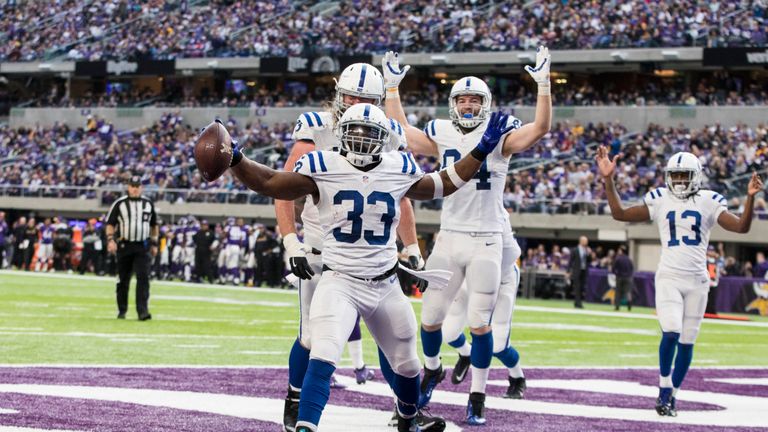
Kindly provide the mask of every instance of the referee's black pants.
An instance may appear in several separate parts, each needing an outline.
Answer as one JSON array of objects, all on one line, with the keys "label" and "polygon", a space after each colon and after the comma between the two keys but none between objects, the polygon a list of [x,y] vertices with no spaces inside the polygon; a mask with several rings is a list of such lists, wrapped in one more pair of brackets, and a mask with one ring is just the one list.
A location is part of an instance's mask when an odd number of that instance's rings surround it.
[{"label": "referee's black pants", "polygon": [[139,317],[148,314],[150,259],[150,255],[148,249],[148,243],[142,242],[120,242],[117,253],[117,264],[118,280],[116,292],[118,310],[120,314],[126,314],[128,307],[128,297],[130,285],[131,274],[135,272],[137,281],[136,288],[136,307]]}]

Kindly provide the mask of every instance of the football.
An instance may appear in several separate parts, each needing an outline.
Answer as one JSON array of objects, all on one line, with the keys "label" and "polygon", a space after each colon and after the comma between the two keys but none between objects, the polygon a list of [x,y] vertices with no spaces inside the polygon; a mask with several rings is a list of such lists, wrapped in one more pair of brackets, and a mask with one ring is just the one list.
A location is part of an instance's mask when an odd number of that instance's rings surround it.
[{"label": "football", "polygon": [[229,167],[233,157],[231,137],[224,125],[218,122],[213,122],[206,127],[197,139],[194,150],[194,156],[197,167],[205,181],[213,181],[220,177]]}]

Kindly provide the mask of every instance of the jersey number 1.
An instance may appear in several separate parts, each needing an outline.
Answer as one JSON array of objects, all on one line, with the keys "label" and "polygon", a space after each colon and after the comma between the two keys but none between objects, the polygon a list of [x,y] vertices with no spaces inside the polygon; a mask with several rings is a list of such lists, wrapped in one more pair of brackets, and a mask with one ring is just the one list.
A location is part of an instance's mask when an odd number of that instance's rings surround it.
[{"label": "jersey number 1", "polygon": [[[685,245],[696,246],[701,243],[701,233],[700,229],[701,225],[701,215],[698,211],[692,210],[686,210],[681,215],[681,219],[691,218],[694,220],[691,229],[695,234],[695,238],[691,238],[687,236],[682,237],[682,240]],[[672,247],[680,245],[680,240],[677,239],[676,230],[676,211],[669,211],[666,216],[668,220],[670,233],[670,239],[668,242],[667,246]]]}]

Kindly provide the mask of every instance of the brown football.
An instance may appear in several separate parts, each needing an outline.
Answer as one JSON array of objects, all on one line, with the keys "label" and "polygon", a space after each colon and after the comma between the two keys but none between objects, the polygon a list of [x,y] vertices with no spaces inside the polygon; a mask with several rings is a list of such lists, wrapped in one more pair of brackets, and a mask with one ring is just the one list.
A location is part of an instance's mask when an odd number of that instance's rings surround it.
[{"label": "brown football", "polygon": [[231,144],[232,140],[226,128],[221,123],[213,122],[207,126],[197,139],[194,150],[194,156],[197,167],[204,179],[209,182],[217,179],[229,168],[233,155]]}]

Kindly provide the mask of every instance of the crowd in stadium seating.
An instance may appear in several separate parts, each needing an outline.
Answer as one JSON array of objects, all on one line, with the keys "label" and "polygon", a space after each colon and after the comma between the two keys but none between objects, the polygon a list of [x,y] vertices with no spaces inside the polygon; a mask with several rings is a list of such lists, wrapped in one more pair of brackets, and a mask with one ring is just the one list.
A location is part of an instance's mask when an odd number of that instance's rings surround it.
[{"label": "crowd in stadium seating", "polygon": [[[553,125],[551,132],[531,149],[516,156],[512,164],[504,196],[505,205],[513,211],[552,213],[605,213],[603,183],[596,180],[592,160],[598,144],[610,146],[614,154],[623,152],[616,184],[624,200],[636,200],[651,189],[664,185],[663,172],[667,156],[679,151],[690,151],[699,156],[705,169],[705,186],[730,196],[743,195],[744,181],[751,171],[768,169],[768,127],[725,126],[717,125],[699,129],[650,125],[645,131],[632,133],[620,124],[581,124],[564,122]],[[174,202],[234,202],[268,203],[268,198],[246,191],[243,185],[228,174],[211,183],[204,182],[196,170],[191,151],[197,134],[178,113],[167,113],[155,124],[138,130],[121,132],[98,117],[90,116],[82,129],[62,126],[11,129],[8,125],[0,127],[0,188],[1,194],[53,197],[96,197],[96,191],[76,187],[101,187],[115,185],[115,192],[102,194],[101,200],[108,202],[117,194],[130,171],[144,173],[145,193],[156,199]],[[270,126],[257,122],[243,125],[230,118],[227,125],[253,159],[281,169],[291,145],[292,124],[280,123]],[[439,164],[435,158],[418,157],[424,171],[433,171]],[[760,196],[755,207],[759,217],[764,217],[766,201]],[[428,116],[413,114],[408,119],[412,124],[423,125]],[[426,207],[439,208],[439,201],[422,203]],[[739,207],[739,198],[732,198],[731,206]]]},{"label": "crowd in stadium seating", "polygon": [[29,61],[52,55],[88,60],[227,56],[348,55],[378,53],[393,49],[403,52],[440,52],[529,50],[543,44],[555,49],[583,49],[625,47],[696,46],[761,46],[767,42],[764,2],[725,0],[704,3],[692,0],[651,2],[642,0],[597,2],[584,0],[529,2],[518,0],[503,2],[483,0],[431,0],[403,1],[345,0],[325,14],[315,13],[310,2],[210,0],[199,6],[192,2],[148,0],[143,2],[107,1],[101,6],[81,0],[46,0],[31,2],[7,2],[0,16],[0,32],[8,42],[0,48],[0,61]]}]

